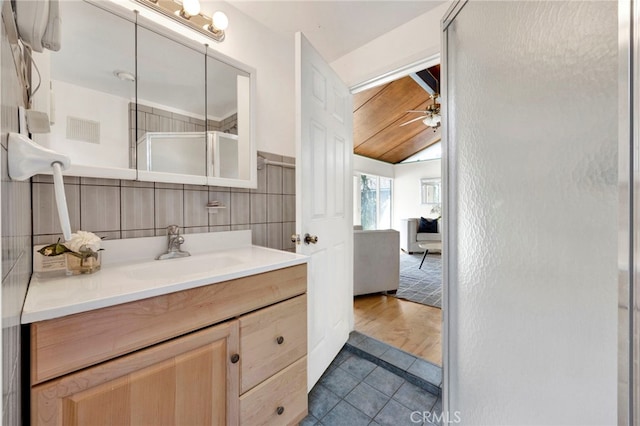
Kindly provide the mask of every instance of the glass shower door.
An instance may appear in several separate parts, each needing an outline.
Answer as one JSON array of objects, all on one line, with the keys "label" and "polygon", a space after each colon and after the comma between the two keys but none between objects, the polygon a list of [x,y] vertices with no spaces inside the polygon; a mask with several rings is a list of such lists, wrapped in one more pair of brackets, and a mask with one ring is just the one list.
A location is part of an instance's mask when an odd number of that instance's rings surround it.
[{"label": "glass shower door", "polygon": [[445,267],[445,405],[452,417],[457,411],[465,424],[611,424],[616,422],[617,331],[617,228],[618,208],[617,173],[617,2],[554,1],[506,2],[476,1],[454,5],[443,23],[444,126],[445,250],[449,257]]}]

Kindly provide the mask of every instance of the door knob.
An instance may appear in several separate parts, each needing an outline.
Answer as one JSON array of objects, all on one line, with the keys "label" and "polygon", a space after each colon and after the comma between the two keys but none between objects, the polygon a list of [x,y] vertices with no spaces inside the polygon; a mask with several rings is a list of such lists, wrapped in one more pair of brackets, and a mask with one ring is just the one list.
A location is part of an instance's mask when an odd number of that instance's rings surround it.
[{"label": "door knob", "polygon": [[308,233],[306,233],[304,239],[305,244],[315,244],[318,242],[318,238],[317,236],[313,236]]}]

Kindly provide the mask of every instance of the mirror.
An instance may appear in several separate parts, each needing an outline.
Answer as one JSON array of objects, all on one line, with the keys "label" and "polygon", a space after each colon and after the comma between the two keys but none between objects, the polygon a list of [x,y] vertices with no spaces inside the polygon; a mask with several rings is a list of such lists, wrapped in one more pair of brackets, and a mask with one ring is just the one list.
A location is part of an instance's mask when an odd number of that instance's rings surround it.
[{"label": "mirror", "polygon": [[250,94],[250,77],[248,73],[239,71],[235,68],[207,55],[207,123],[211,138],[213,167],[210,175],[215,178],[247,180],[251,178],[250,171],[251,162],[246,161],[250,156],[250,128],[249,124],[250,110],[249,104]]},{"label": "mirror", "polygon": [[205,72],[205,46],[197,46],[198,50],[189,47],[139,24],[137,32],[138,47],[137,68],[137,103],[132,103],[130,111],[137,114],[137,130],[136,139],[131,142],[136,148],[138,179],[151,181],[163,178],[162,173],[181,174],[184,183],[206,184],[207,168],[207,148],[205,118],[206,111]]},{"label": "mirror", "polygon": [[440,184],[441,180],[438,178],[421,178],[421,204],[441,204],[441,193]]},{"label": "mirror", "polygon": [[[135,97],[135,84],[133,80],[135,69],[135,33],[134,14],[130,13],[129,20],[88,3],[75,2],[60,2],[60,14],[64,16],[60,51],[50,53],[50,82],[46,78],[44,58],[35,58],[36,64],[43,68],[42,79],[38,95],[50,98],[50,109],[51,133],[40,136],[50,148],[70,156],[73,166],[82,165],[109,168],[126,169],[130,167],[129,152],[129,141],[130,127],[128,105]],[[135,179],[135,170],[129,176]]]},{"label": "mirror", "polygon": [[61,2],[63,40],[61,51],[50,53],[51,75],[51,101],[56,121],[48,138],[48,146],[71,156],[73,166],[70,174],[99,177],[124,178],[152,181],[246,187],[256,187],[256,151],[252,135],[251,98],[254,88],[253,69],[221,55],[205,45],[183,36],[110,2],[90,3],[83,1]]}]

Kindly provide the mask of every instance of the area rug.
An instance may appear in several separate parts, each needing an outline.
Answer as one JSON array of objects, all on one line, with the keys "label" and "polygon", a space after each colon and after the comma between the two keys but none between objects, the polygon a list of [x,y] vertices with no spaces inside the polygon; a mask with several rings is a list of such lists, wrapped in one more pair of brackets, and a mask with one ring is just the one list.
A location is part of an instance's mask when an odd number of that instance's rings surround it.
[{"label": "area rug", "polygon": [[395,296],[404,299],[430,306],[441,308],[442,300],[442,263],[440,254],[428,254],[421,269],[419,268],[423,255],[422,253],[410,255],[403,252],[400,253],[400,278],[399,287]]}]

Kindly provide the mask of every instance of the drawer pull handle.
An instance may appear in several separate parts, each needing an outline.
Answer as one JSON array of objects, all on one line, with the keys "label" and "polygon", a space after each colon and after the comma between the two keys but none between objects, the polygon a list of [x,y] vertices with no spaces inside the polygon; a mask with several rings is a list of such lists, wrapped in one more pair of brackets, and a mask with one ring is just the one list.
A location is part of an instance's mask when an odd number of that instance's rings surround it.
[{"label": "drawer pull handle", "polygon": [[239,354],[234,354],[232,355],[231,356],[231,362],[234,364],[238,362],[240,358]]},{"label": "drawer pull handle", "polygon": [[282,415],[284,413],[285,409],[283,406],[278,406],[280,407],[277,407],[276,411],[278,415]]},{"label": "drawer pull handle", "polygon": [[276,340],[277,344],[280,345],[284,343],[284,337],[282,336],[278,336]]}]

